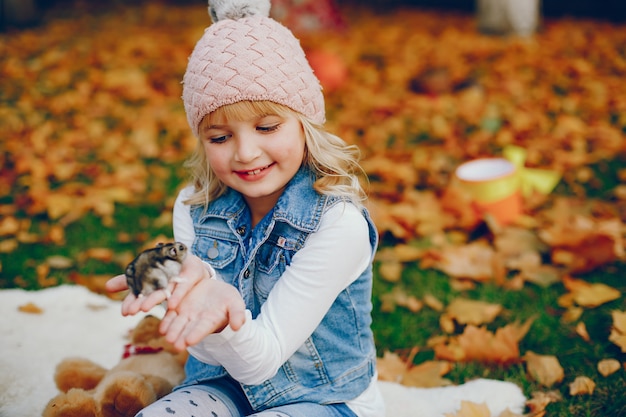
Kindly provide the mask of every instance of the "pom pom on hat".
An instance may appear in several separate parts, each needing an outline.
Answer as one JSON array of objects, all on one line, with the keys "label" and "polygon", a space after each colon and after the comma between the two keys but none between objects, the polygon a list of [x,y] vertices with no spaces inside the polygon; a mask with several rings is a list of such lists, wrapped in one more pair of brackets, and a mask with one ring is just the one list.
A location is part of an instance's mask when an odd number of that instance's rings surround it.
[{"label": "pom pom on hat", "polygon": [[245,100],[257,101],[266,100],[281,104],[303,114],[319,125],[325,122],[324,99],[319,81],[314,74],[298,41],[289,29],[269,17],[269,0],[212,0],[208,11],[215,23],[208,27],[191,54],[183,80],[183,100],[189,124],[194,134],[198,137],[198,127],[204,117],[221,106]]},{"label": "pom pom on hat", "polygon": [[234,20],[255,15],[265,16],[269,16],[271,4],[269,0],[211,0],[209,3],[209,14],[214,23],[221,20],[230,19]]}]

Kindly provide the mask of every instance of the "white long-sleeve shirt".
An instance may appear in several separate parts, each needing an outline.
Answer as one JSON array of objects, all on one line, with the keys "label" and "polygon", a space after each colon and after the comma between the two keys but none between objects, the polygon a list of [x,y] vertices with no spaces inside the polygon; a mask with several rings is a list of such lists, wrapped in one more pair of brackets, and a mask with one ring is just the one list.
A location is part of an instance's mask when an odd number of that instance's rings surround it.
[{"label": "white long-sleeve shirt", "polygon": [[[252,320],[250,311],[246,311],[247,321],[237,332],[228,327],[219,333],[210,335],[197,345],[189,348],[189,352],[200,361],[215,365],[222,365],[234,379],[246,384],[258,384],[273,376],[279,369],[316,329],[340,292],[354,282],[369,265],[372,257],[367,223],[357,208],[350,204],[339,204],[326,211],[321,220],[319,230],[309,236],[304,246],[294,256],[291,263],[272,289],[257,318]],[[189,206],[182,203],[194,192],[191,186],[181,191],[176,201],[173,214],[174,238],[190,247],[195,239],[195,234]],[[374,377],[367,390],[346,404],[360,417],[384,417],[384,405]]]}]

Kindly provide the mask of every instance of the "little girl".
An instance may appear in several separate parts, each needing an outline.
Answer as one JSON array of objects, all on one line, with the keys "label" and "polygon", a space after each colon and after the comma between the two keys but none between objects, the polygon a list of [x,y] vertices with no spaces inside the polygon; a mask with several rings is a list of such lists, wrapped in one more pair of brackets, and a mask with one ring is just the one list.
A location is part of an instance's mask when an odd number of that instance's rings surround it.
[{"label": "little girl", "polygon": [[[185,381],[170,394],[143,410],[137,416],[273,416],[288,417],[343,416],[384,417],[384,406],[376,384],[376,354],[371,328],[372,260],[377,246],[377,232],[363,204],[364,194],[358,179],[357,149],[324,130],[324,100],[320,86],[295,36],[285,27],[268,17],[269,4],[251,0],[210,7],[214,20],[227,16],[209,27],[194,49],[184,76],[183,99],[190,127],[199,140],[196,154],[189,161],[192,183],[180,192],[174,208],[174,237],[192,250],[183,263],[180,282],[173,288],[137,298],[130,293],[121,306],[124,315],[147,311],[168,297],[168,310],[160,326],[168,341],[189,352]],[[109,291],[120,291],[126,288],[124,276],[117,276],[108,282]]]}]

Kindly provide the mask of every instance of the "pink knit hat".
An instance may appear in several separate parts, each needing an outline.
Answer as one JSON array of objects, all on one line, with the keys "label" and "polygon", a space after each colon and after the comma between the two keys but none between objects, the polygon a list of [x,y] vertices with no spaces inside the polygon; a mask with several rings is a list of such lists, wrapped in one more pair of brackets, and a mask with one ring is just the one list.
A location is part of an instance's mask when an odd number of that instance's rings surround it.
[{"label": "pink knit hat", "polygon": [[[222,8],[216,11],[213,5],[208,8],[214,20],[221,19],[207,28],[191,54],[183,80],[183,99],[188,121],[193,133],[198,137],[198,127],[204,116],[224,105],[246,100],[256,101],[267,100],[284,105],[306,116],[316,123],[323,124],[325,120],[324,99],[321,86],[307,60],[299,42],[289,29],[265,15],[265,11],[257,12],[259,0],[246,0],[254,7],[242,6],[242,1],[232,0],[228,2],[218,0],[216,5]],[[265,7],[269,13],[269,2]]]}]

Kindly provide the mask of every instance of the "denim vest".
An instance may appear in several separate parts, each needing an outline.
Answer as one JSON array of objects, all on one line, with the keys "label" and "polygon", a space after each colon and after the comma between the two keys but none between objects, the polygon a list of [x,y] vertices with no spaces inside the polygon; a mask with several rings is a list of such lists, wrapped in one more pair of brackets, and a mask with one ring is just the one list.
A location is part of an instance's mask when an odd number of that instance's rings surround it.
[{"label": "denim vest", "polygon": [[[270,291],[290,263],[297,251],[304,246],[308,236],[318,230],[322,215],[335,204],[349,204],[342,199],[318,194],[313,188],[313,175],[302,168],[287,186],[273,210],[252,229],[250,214],[241,195],[232,190],[209,204],[207,211],[203,206],[192,206],[191,211],[196,237],[192,247],[192,252],[214,267],[222,279],[238,288],[253,318],[257,316]],[[258,385],[241,385],[254,410],[258,411],[294,402],[336,403],[345,402],[358,396],[368,387],[375,372],[376,355],[371,325],[371,303],[372,271],[371,264],[359,278],[340,293],[321,323],[307,340],[279,369],[276,375]],[[228,375],[223,367],[202,363],[190,355],[185,368],[186,378],[181,387]],[[367,211],[362,212],[368,223],[372,257],[377,245],[377,233]]]}]

